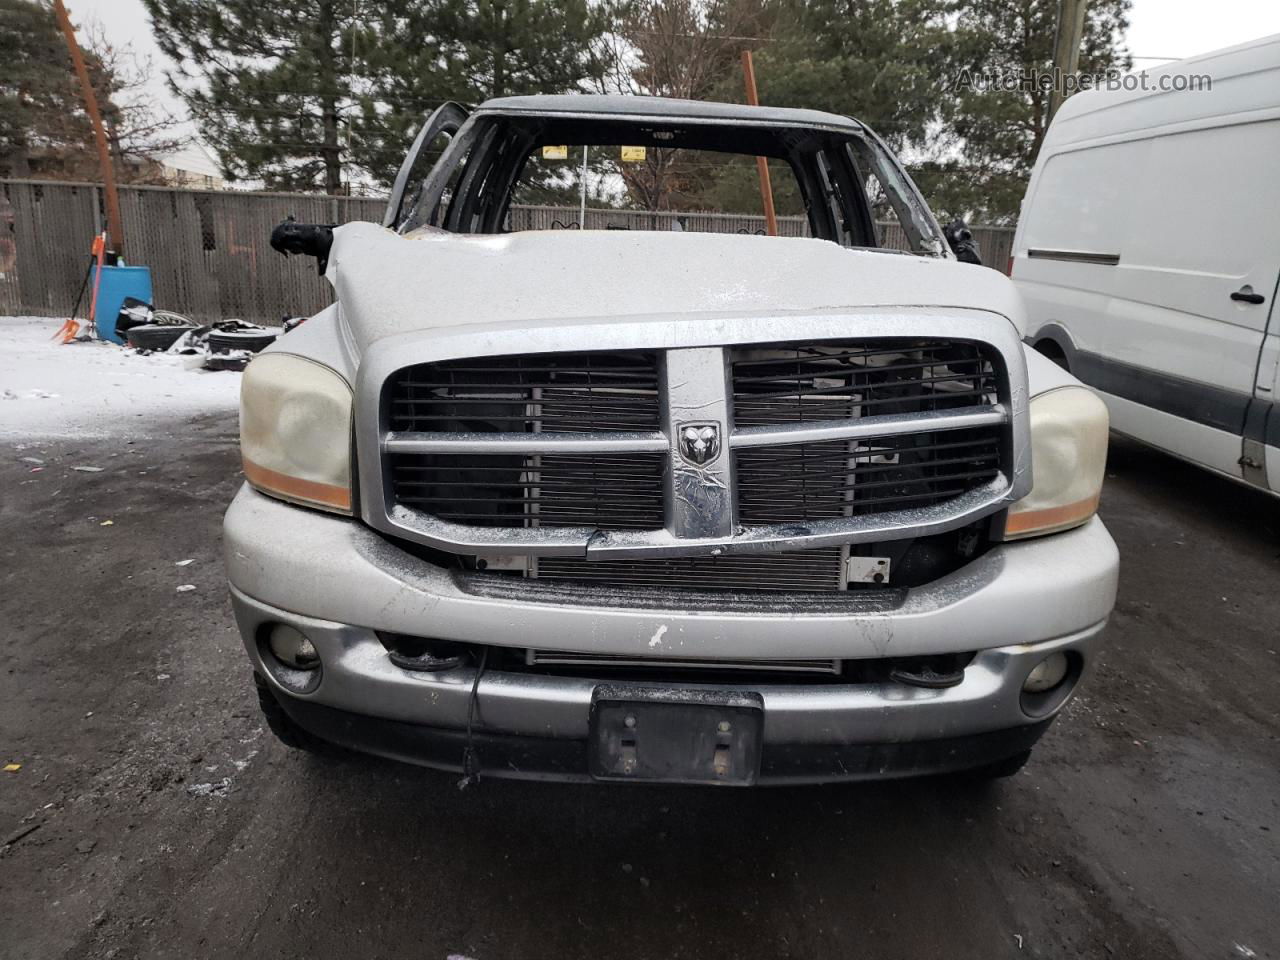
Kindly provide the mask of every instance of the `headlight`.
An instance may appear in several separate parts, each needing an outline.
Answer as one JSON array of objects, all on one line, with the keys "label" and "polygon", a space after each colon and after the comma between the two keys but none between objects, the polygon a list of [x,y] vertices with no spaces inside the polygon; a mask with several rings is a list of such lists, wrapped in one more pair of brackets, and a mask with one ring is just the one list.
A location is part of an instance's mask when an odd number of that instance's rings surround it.
[{"label": "headlight", "polygon": [[1055,389],[1032,399],[1030,406],[1030,426],[1034,485],[1032,491],[1009,510],[1004,539],[1016,539],[1065,530],[1085,522],[1096,512],[1104,474],[1108,439],[1109,419],[1105,405],[1094,393],[1082,387],[1069,386]]},{"label": "headlight", "polygon": [[254,358],[243,373],[240,413],[242,462],[247,480],[258,490],[290,501],[342,513],[352,513],[351,451],[352,419],[352,391],[346,382],[332,370],[318,363],[289,354],[271,353]]}]

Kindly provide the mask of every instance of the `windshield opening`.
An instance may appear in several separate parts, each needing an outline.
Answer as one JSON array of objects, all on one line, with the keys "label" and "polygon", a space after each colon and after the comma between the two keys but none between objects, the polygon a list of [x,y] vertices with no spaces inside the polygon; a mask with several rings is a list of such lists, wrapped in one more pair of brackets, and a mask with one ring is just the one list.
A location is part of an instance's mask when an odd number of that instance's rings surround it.
[{"label": "windshield opening", "polygon": [[758,158],[765,158],[779,235],[825,239],[845,246],[938,255],[942,248],[928,209],[885,149],[875,139],[847,131],[759,124],[655,121],[638,118],[481,114],[472,117],[450,143],[423,182],[409,216],[399,225],[402,232],[430,225],[460,233],[497,233],[550,229],[632,230],[766,234],[766,225]]}]

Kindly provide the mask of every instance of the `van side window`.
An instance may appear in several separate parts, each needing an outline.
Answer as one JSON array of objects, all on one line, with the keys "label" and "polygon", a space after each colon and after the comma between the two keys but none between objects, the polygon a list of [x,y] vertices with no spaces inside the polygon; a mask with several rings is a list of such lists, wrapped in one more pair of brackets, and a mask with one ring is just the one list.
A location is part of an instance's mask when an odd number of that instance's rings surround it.
[{"label": "van side window", "polygon": [[1040,173],[1033,200],[1025,205],[1028,217],[1024,230],[1024,244],[1031,249],[1108,254],[1118,254],[1121,239],[1126,232],[1128,198],[1131,194],[1150,141],[1137,141],[1063,153],[1049,159]]}]

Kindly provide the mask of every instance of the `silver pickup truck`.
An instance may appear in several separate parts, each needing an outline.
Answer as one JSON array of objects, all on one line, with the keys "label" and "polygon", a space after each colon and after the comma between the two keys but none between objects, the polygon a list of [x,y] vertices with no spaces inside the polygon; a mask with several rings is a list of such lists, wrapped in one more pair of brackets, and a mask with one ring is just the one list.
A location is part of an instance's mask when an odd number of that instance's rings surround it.
[{"label": "silver pickup truck", "polygon": [[[245,483],[225,517],[225,554],[233,603],[267,721],[286,744],[313,749],[332,744],[475,776],[748,785],[845,780],[968,770],[999,777],[1017,771],[1094,660],[1116,591],[1118,550],[1095,513],[1104,472],[1108,414],[1094,394],[1023,344],[1023,310],[1012,284],[997,271],[958,262],[925,202],[885,145],[860,122],[827,113],[639,98],[566,96],[495,99],[469,113],[449,103],[428,119],[397,179],[383,224],[280,225],[274,246],[315,256],[337,300],[251,362],[243,377],[241,422]],[[651,215],[664,229],[638,230],[631,211],[610,229],[521,229],[531,200],[572,190],[579,174],[616,202],[660,185],[670,210],[696,177],[754,186],[762,156],[780,203],[800,211],[791,237]]]}]

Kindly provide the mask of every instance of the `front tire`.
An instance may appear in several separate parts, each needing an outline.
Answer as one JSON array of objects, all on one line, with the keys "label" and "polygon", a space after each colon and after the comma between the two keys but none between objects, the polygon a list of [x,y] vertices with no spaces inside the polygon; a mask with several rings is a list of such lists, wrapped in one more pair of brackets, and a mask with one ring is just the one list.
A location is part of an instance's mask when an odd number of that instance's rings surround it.
[{"label": "front tire", "polygon": [[1031,756],[1032,751],[1028,749],[1011,756],[973,769],[965,773],[966,777],[979,781],[991,782],[1009,778],[1017,774],[1025,765]]},{"label": "front tire", "polygon": [[286,746],[314,754],[327,754],[333,751],[328,743],[316,737],[297,725],[286,713],[261,675],[255,672],[253,678],[260,709],[271,732]]}]

